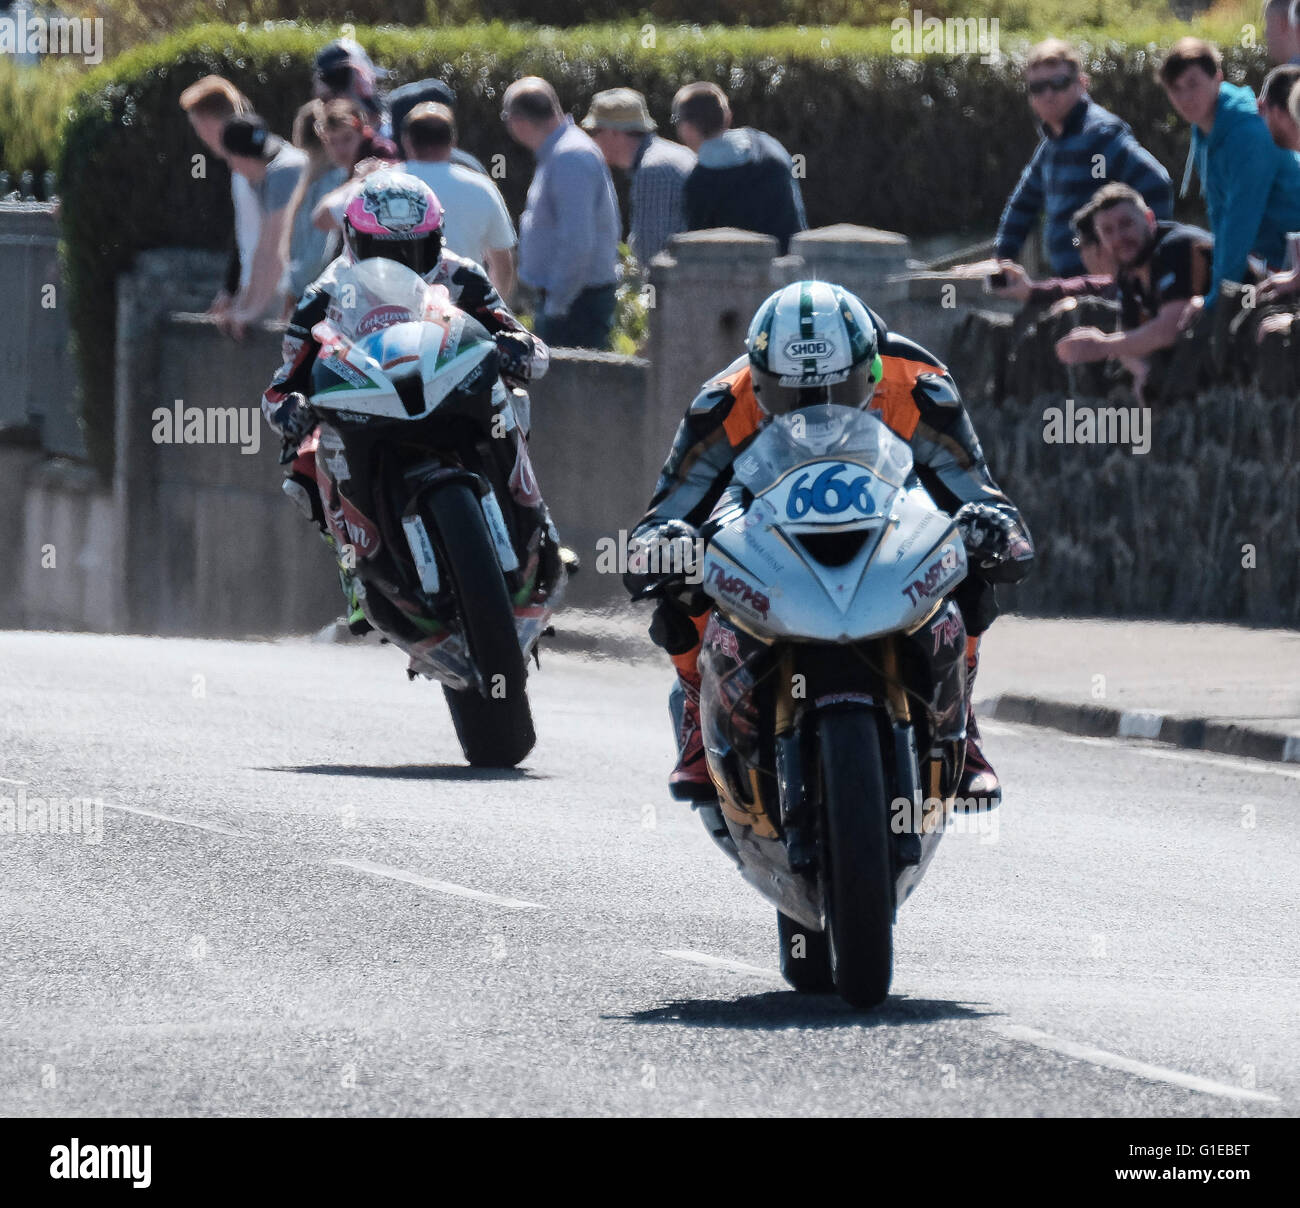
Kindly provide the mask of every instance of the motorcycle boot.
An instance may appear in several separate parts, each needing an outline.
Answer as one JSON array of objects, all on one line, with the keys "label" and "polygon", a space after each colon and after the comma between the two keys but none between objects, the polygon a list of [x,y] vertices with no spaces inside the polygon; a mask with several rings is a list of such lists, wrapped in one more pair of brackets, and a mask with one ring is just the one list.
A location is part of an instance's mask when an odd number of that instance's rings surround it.
[{"label": "motorcycle boot", "polygon": [[981,739],[973,708],[974,683],[978,667],[979,637],[972,637],[967,639],[967,705],[965,767],[954,804],[955,808],[969,811],[990,810],[998,807],[1002,799],[1002,792],[999,778],[982,751]]}]

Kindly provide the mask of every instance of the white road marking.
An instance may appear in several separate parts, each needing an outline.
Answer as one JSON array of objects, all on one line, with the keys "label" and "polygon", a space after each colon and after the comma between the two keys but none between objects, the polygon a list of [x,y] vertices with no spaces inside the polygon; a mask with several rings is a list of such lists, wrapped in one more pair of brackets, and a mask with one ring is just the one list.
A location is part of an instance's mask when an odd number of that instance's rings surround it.
[{"label": "white road marking", "polygon": [[1063,741],[1082,745],[1103,746],[1153,758],[1195,762],[1231,770],[1275,775],[1300,780],[1300,771],[1274,766],[1270,761],[1252,760],[1188,750],[1163,750],[1117,742],[1113,739],[1062,735]]},{"label": "white road marking", "polygon": [[659,950],[660,954],[695,964],[745,973],[753,973],[783,981],[782,975],[775,970],[764,968],[733,960],[691,950]]},{"label": "white road marking", "polygon": [[17,785],[25,785],[29,782],[0,776],[0,782]]},{"label": "white road marking", "polygon": [[1008,1023],[986,1025],[989,1030],[1011,1041],[1025,1043],[1093,1064],[1129,1073],[1148,1080],[1162,1082],[1210,1095],[1246,1101],[1279,1102],[1276,1096],[1263,1092],[1237,1087],[1124,1057],[1092,1046],[1062,1039],[1030,1027]]},{"label": "white road marking", "polygon": [[252,838],[256,836],[249,832],[217,822],[203,821],[178,817],[137,807],[113,803],[105,803],[104,808],[110,810],[116,810],[156,820],[227,836],[241,838]]},{"label": "white road marking", "polygon": [[546,910],[546,905],[501,896],[447,882],[424,877],[398,868],[362,860],[333,859],[328,862],[333,865],[350,868],[356,871],[407,883],[448,895],[473,899],[512,909],[531,910]]},{"label": "white road marking", "polygon": [[1015,726],[1008,723],[989,721],[979,718],[978,723],[981,734],[991,734],[996,736],[1017,737],[1026,736],[1024,727]]}]

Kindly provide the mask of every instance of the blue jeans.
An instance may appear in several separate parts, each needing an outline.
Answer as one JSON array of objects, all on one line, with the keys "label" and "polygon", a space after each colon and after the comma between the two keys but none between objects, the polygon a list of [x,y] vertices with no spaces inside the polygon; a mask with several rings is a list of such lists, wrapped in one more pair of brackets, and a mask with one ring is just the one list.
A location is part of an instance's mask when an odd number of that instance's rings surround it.
[{"label": "blue jeans", "polygon": [[579,293],[565,314],[560,315],[536,314],[534,326],[535,331],[549,346],[583,348],[602,350],[608,349],[613,325],[616,285],[612,284],[602,286],[588,287]]}]

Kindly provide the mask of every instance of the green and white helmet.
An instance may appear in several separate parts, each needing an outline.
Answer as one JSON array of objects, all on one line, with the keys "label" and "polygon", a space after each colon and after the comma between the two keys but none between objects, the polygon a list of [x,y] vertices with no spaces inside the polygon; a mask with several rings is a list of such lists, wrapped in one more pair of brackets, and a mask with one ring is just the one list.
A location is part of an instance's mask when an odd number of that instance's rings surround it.
[{"label": "green and white helmet", "polygon": [[757,403],[769,414],[778,415],[819,403],[831,403],[865,409],[883,372],[875,326],[863,301],[837,285],[820,281],[800,281],[776,291],[760,305],[750,325],[746,341]]}]

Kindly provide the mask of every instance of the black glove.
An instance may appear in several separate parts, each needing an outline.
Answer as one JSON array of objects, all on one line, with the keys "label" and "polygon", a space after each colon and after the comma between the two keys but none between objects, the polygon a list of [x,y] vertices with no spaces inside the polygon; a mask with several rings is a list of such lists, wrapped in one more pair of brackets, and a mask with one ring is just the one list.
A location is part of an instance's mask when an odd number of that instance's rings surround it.
[{"label": "black glove", "polygon": [[1028,571],[1034,555],[1033,545],[1023,524],[1017,517],[993,504],[972,502],[962,505],[953,518],[962,536],[970,564],[989,583],[1015,583],[1023,579]]},{"label": "black glove", "polygon": [[635,600],[678,592],[698,576],[703,552],[699,534],[695,528],[683,521],[674,519],[663,522],[638,534],[628,547],[628,565],[623,577],[624,585]]},{"label": "black glove", "polygon": [[531,360],[533,349],[531,337],[526,332],[500,331],[494,337],[497,349],[499,362],[499,370],[502,375],[522,381],[529,380],[531,373]]},{"label": "black glove", "polygon": [[319,421],[317,416],[302,393],[293,392],[287,395],[272,416],[272,421],[288,443],[298,444],[313,431]]}]

